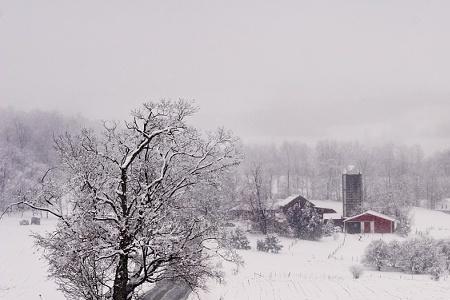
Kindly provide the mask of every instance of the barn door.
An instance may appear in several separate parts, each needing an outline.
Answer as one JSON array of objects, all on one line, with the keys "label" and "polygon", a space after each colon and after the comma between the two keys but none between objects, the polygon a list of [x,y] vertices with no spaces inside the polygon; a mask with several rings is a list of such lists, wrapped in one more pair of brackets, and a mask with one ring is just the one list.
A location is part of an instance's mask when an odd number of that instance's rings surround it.
[{"label": "barn door", "polygon": [[371,229],[370,222],[364,222],[364,233],[370,233],[371,231]]}]

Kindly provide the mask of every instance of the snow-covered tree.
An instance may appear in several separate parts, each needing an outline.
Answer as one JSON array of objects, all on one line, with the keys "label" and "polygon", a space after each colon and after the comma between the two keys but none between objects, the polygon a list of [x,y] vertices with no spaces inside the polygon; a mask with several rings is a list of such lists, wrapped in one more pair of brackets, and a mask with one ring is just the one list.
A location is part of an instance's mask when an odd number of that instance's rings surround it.
[{"label": "snow-covered tree", "polygon": [[277,254],[283,247],[276,235],[267,235],[265,239],[263,240],[257,240],[257,250],[260,251],[269,252]]},{"label": "snow-covered tree", "polygon": [[[44,248],[45,257],[49,260],[51,274],[68,297],[74,299],[100,299],[111,298],[115,300],[134,299],[141,285],[168,279],[182,279],[193,288],[202,287],[206,277],[221,275],[211,263],[211,258],[217,255],[231,259],[235,258],[228,249],[223,248],[219,208],[222,174],[239,161],[235,138],[223,129],[204,136],[185,122],[197,110],[191,103],[184,101],[162,101],[158,103],[148,103],[133,113],[132,120],[123,127],[116,123],[106,124],[102,136],[86,129],[79,135],[66,135],[57,139],[56,146],[60,161],[59,168],[48,173],[41,188],[33,193],[33,197],[25,196],[22,203],[37,209],[48,210],[60,219],[56,232],[38,237],[38,245]],[[69,213],[61,212],[63,198]]]},{"label": "snow-covered tree", "polygon": [[248,250],[251,249],[250,243],[247,237],[243,231],[238,228],[234,231],[230,232],[229,242],[233,248],[238,249]]},{"label": "snow-covered tree", "polygon": [[252,148],[247,148],[246,151],[247,158],[245,164],[243,164],[243,183],[241,186],[242,203],[250,209],[252,221],[255,228],[264,234],[267,234],[273,223],[272,216],[270,211],[271,207],[271,176],[272,172],[270,164],[266,160],[268,156],[266,151],[261,151],[268,149],[263,149],[258,151]]},{"label": "snow-covered tree", "polygon": [[314,240],[319,240],[322,236],[322,229],[323,225],[322,220],[320,216],[316,210],[307,202],[303,208],[298,205],[290,206],[285,213],[286,214],[286,218],[290,226],[293,230],[296,237],[301,239]]}]

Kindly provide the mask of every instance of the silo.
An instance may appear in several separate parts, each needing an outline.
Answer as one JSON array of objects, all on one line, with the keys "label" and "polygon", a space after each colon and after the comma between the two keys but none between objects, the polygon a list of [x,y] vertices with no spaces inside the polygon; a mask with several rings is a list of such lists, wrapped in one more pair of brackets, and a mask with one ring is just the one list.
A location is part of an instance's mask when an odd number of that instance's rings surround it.
[{"label": "silo", "polygon": [[362,186],[362,174],[354,170],[354,168],[347,168],[347,169],[342,176],[342,181],[343,203],[343,217],[350,217],[358,214],[362,212],[363,191]]}]

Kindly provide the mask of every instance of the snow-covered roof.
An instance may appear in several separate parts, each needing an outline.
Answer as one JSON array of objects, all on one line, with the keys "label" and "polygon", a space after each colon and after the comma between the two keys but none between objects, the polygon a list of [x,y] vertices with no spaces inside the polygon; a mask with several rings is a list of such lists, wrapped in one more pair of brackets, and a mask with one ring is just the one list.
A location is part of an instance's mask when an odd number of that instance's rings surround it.
[{"label": "snow-covered roof", "polygon": [[[340,216],[339,219],[342,215],[343,207],[343,205],[341,201],[321,200],[307,200],[310,202],[316,207],[323,208],[327,208],[332,209]],[[325,219],[325,214],[324,217]]]},{"label": "snow-covered roof", "polygon": [[350,217],[343,221],[345,222],[349,221],[364,215],[368,214],[381,218],[389,220],[393,222],[396,222],[397,220],[389,216],[372,210],[368,210],[360,214]]},{"label": "snow-covered roof", "polygon": [[296,195],[292,195],[284,199],[280,199],[274,200],[273,204],[272,206],[274,210],[276,210],[283,207],[298,197],[302,196],[298,194]]},{"label": "snow-covered roof", "polygon": [[324,213],[323,215],[323,219],[328,220],[337,220],[342,219],[342,215],[338,213]]},{"label": "snow-covered roof", "polygon": [[356,166],[352,165],[349,165],[344,169],[343,174],[353,175],[360,174],[360,172]]}]

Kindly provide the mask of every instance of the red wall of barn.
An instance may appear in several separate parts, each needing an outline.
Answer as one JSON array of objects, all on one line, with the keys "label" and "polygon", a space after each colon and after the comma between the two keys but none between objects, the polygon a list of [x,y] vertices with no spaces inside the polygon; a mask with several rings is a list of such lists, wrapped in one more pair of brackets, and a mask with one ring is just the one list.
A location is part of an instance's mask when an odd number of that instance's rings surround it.
[{"label": "red wall of barn", "polygon": [[390,233],[393,226],[392,221],[388,220],[375,216],[369,214],[365,214],[365,215],[360,216],[351,220],[353,222],[355,222],[374,221],[374,232],[377,233]]}]

